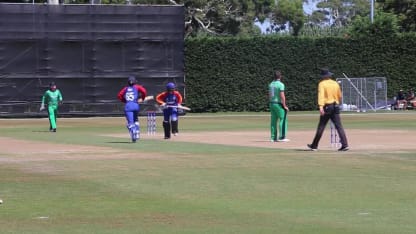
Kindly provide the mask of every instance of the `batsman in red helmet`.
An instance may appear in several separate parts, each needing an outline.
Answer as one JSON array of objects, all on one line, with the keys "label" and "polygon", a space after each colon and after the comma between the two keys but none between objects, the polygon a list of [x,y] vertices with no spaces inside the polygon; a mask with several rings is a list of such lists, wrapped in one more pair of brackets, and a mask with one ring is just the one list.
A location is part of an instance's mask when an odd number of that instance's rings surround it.
[{"label": "batsman in red helmet", "polygon": [[164,108],[163,111],[164,118],[163,121],[164,135],[164,139],[170,139],[172,133],[175,137],[178,133],[178,108],[175,106],[181,105],[183,100],[182,96],[180,92],[176,91],[176,85],[170,81],[166,86],[166,91],[161,93],[156,96],[156,101]]}]

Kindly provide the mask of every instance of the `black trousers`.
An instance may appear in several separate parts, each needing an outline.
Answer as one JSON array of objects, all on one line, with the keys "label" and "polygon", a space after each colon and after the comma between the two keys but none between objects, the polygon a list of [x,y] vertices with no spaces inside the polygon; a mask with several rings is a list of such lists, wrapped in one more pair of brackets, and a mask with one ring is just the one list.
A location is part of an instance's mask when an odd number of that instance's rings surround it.
[{"label": "black trousers", "polygon": [[319,122],[315,136],[312,143],[312,148],[318,148],[318,145],[324,131],[329,120],[331,120],[333,123],[338,133],[342,147],[348,147],[348,141],[344,130],[341,122],[339,105],[335,104],[329,104],[324,106],[324,110],[325,114],[320,116]]}]

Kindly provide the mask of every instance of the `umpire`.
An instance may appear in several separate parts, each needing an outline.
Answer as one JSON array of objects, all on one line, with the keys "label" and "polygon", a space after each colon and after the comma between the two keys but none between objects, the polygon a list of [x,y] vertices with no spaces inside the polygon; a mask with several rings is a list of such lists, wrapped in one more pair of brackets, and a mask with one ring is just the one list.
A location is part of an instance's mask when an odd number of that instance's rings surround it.
[{"label": "umpire", "polygon": [[341,146],[337,151],[345,151],[349,150],[347,138],[342,125],[340,115],[340,109],[339,105],[342,97],[340,85],[334,80],[330,78],[334,75],[326,68],[321,70],[321,80],[318,86],[318,102],[320,114],[319,122],[315,136],[312,143],[307,145],[310,150],[315,151],[318,149],[318,145],[327,124],[330,119],[333,122],[340,138]]}]

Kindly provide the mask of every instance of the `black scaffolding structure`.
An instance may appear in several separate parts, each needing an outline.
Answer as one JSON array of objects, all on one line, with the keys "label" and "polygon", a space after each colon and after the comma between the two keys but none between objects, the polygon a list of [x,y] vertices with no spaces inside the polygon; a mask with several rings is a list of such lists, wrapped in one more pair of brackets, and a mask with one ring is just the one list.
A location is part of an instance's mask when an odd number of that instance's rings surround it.
[{"label": "black scaffolding structure", "polygon": [[[131,75],[137,76],[138,83],[146,87],[150,96],[165,90],[166,82],[176,82],[179,91],[184,92],[184,6],[99,5],[58,5],[36,4],[0,4],[0,117],[11,116],[38,116],[41,97],[47,89],[50,82],[55,82],[63,94],[64,102],[59,111],[61,115],[85,115],[90,116],[117,115],[122,114],[123,107],[116,97],[117,93],[127,82],[127,78]],[[154,104],[143,105],[142,111],[152,108]]]}]

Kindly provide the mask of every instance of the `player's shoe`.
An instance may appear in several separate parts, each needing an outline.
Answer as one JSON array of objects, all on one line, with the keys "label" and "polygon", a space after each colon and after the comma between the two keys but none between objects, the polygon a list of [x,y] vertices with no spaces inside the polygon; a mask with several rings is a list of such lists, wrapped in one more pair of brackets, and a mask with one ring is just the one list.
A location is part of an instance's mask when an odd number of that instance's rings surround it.
[{"label": "player's shoe", "polygon": [[342,146],[342,147],[337,150],[340,151],[348,151],[349,149],[349,147],[347,146]]},{"label": "player's shoe", "polygon": [[285,138],[283,139],[279,139],[276,141],[281,142],[288,142],[291,140],[286,138]]},{"label": "player's shoe", "polygon": [[319,149],[312,147],[312,144],[307,144],[307,147],[312,151],[316,151]]}]

